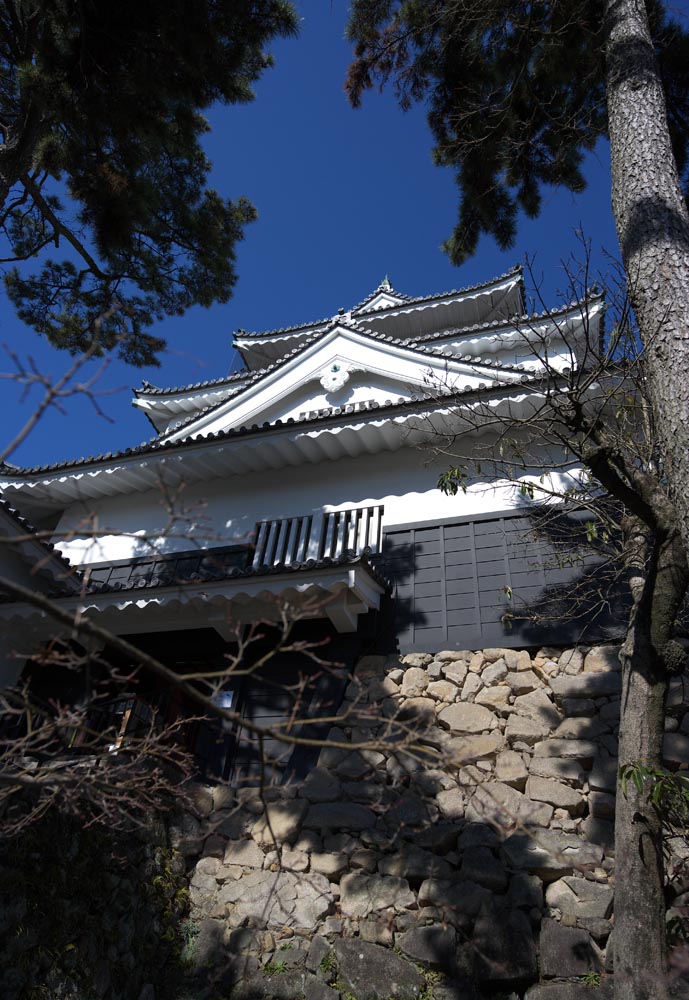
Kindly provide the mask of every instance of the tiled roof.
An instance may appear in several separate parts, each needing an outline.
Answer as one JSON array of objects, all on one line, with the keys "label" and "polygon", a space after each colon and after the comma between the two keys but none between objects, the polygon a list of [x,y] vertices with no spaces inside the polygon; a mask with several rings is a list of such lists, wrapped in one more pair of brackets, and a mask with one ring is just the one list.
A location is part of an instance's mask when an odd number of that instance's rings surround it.
[{"label": "tiled roof", "polygon": [[[38,466],[13,469],[13,475],[19,477],[47,473],[52,474],[105,462],[118,461],[125,458],[150,455],[160,452],[182,449],[207,442],[218,441],[265,433],[285,427],[317,425],[327,420],[334,420],[346,415],[378,410],[388,412],[424,407],[433,401],[424,395],[413,394],[409,399],[399,398],[381,403],[372,400],[367,403],[318,408],[318,415],[295,419],[291,417],[261,424],[245,425],[211,433],[193,439],[187,438],[180,441],[161,440],[157,437],[140,445],[118,451]],[[447,399],[466,397],[490,389],[509,388],[510,384],[494,380],[491,384],[481,383],[477,386],[467,386],[463,389],[453,389],[442,394]],[[500,368],[523,373],[520,380],[522,384],[537,384],[541,379],[549,377],[548,373],[529,371],[525,365],[496,365]],[[419,347],[417,351],[432,354],[438,353],[436,349]],[[482,366],[489,367],[485,361]]]},{"label": "tiled roof", "polygon": [[[71,575],[75,575],[77,571],[70,562],[51,541],[37,534],[38,529],[32,524],[14,507],[7,501],[0,497],[0,509],[18,525],[26,535],[33,536],[32,540],[43,548],[50,559],[58,563],[63,570]],[[12,465],[13,474],[17,474],[19,468]]]},{"label": "tiled roof", "polygon": [[213,380],[209,380],[178,387],[171,387],[161,388],[155,386],[143,379],[141,388],[133,387],[132,391],[138,396],[161,395],[171,394],[170,395],[219,386],[237,381],[247,377],[251,372],[246,368],[239,371]]},{"label": "tiled roof", "polygon": [[272,329],[267,331],[253,332],[242,330],[237,330],[235,336],[235,340],[277,337],[286,334],[297,334],[301,332],[307,332],[312,329],[318,327],[322,327],[331,323],[334,317],[326,317],[322,319],[281,328]]},{"label": "tiled roof", "polygon": [[368,303],[372,301],[380,294],[388,294],[396,298],[405,302],[411,302],[412,298],[406,294],[398,292],[392,287],[388,281],[383,281],[379,286],[362,301],[352,308],[351,312],[354,313],[364,309]]},{"label": "tiled roof", "polygon": [[525,326],[555,317],[565,315],[577,307],[603,300],[605,296],[601,291],[593,290],[588,298],[574,301],[568,304],[555,309],[545,310],[539,313],[521,314],[510,317],[497,319],[487,322],[478,323],[463,327],[449,328],[416,338],[396,342],[409,347],[448,337],[463,336],[473,333],[491,332],[499,328]]},{"label": "tiled roof", "polygon": [[[446,292],[417,297],[403,296],[391,290],[389,293],[404,299],[403,303],[388,306],[367,315],[374,317],[409,305],[415,305],[465,294],[485,288],[513,276],[521,275],[522,271],[521,265],[517,265],[504,273],[489,280]],[[342,318],[338,316],[303,324],[261,332],[237,331],[237,336],[241,335],[239,339],[256,339],[274,337],[286,334],[293,334],[330,323],[335,319]],[[383,290],[379,287],[361,303],[351,310],[352,315],[361,311],[369,301]]]},{"label": "tiled roof", "polygon": [[[139,559],[118,569],[131,571],[113,583],[92,579],[86,591],[93,594],[157,588],[169,586],[188,586],[197,583],[273,575],[362,563],[374,579],[386,587],[388,583],[371,565],[367,557],[370,553],[357,554],[351,550],[338,556],[255,567],[251,565],[237,565],[241,560],[229,558],[223,561],[223,555],[237,554],[237,546],[179,552],[163,558],[146,560]],[[253,552],[247,547],[244,554],[248,556]],[[102,567],[103,572],[109,567]]]},{"label": "tiled roof", "polygon": [[[513,276],[521,275],[522,271],[522,265],[516,265],[503,274],[486,281],[481,282],[461,288],[442,293],[438,293],[417,297],[405,297],[404,305],[414,305],[421,304],[438,299],[453,297],[466,294],[470,292],[489,287],[494,284]],[[370,314],[373,316],[400,308],[400,305],[392,305]],[[364,304],[361,304],[351,311],[354,313],[360,310]],[[369,300],[374,297],[370,295]],[[378,290],[374,294],[378,294]]]},{"label": "tiled roof", "polygon": [[[441,349],[428,348],[423,344],[413,340],[401,341],[397,338],[359,326],[354,320],[339,317],[331,321],[327,329],[313,334],[274,363],[263,369],[255,370],[244,385],[232,393],[232,398],[249,389],[268,375],[283,366],[292,358],[303,352],[305,348],[316,342],[337,326],[344,326],[367,338],[391,344],[417,353],[447,356]],[[224,399],[200,409],[160,434],[161,438],[168,434],[176,433],[197,421],[201,416],[205,416],[225,405],[230,397]],[[489,358],[484,361],[480,358],[472,359],[467,355],[454,360],[463,361],[471,361],[476,365],[509,369],[510,365],[504,365]]]}]

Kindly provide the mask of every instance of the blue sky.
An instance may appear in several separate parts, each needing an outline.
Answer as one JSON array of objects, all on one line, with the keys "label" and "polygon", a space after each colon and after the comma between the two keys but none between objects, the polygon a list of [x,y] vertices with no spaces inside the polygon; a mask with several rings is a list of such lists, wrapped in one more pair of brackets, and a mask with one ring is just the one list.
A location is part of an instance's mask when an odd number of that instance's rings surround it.
[{"label": "blue sky", "polygon": [[[65,412],[49,411],[9,461],[28,466],[123,448],[150,438],[152,430],[145,417],[130,407],[131,387],[145,378],[160,386],[180,385],[222,376],[235,364],[230,337],[236,328],[258,331],[329,316],[362,300],[388,274],[395,288],[413,296],[460,287],[495,276],[531,256],[550,304],[557,305],[566,281],[561,262],[582,251],[575,231],[581,229],[592,242],[595,268],[607,267],[604,251],[617,255],[617,244],[610,206],[608,157],[604,143],[587,161],[588,190],[578,196],[555,190],[546,193],[541,218],[521,222],[516,247],[504,253],[485,238],[475,258],[460,268],[452,267],[439,247],[453,228],[458,202],[451,172],[433,166],[423,107],[402,114],[390,93],[368,93],[360,110],[348,107],[342,86],[351,51],[343,37],[347,6],[339,0],[302,0],[300,37],[274,44],[275,65],[258,84],[252,105],[213,109],[207,148],[214,165],[212,183],[225,197],[247,196],[257,207],[260,219],[249,227],[238,253],[239,280],[234,297],[227,305],[189,311],[184,318],[163,321],[155,331],[168,340],[160,369],[135,370],[113,361],[98,383],[100,405],[111,421],[98,417],[90,403],[79,396],[64,400]],[[14,317],[4,298],[0,302],[0,343],[56,377],[69,366],[70,358],[52,350]],[[5,442],[24,423],[39,398],[35,390],[24,397],[15,383],[2,379]],[[12,365],[3,351],[0,372],[12,371]]]}]

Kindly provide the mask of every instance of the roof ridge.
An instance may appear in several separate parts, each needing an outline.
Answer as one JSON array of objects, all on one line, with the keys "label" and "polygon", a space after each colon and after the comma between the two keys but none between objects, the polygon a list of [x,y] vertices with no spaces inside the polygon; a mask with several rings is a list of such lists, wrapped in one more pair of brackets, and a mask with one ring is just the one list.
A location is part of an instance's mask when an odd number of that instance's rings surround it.
[{"label": "roof ridge", "polygon": [[[38,530],[25,516],[21,514],[18,508],[13,506],[8,500],[0,497],[0,508],[28,534],[35,537],[32,539],[46,550],[48,555],[69,570],[71,574],[79,574],[79,570],[73,566],[69,559],[56,547],[54,543],[38,535]],[[22,471],[19,467],[15,467],[18,471]]]},{"label": "roof ridge", "polygon": [[237,380],[252,373],[247,367],[236,372],[214,379],[204,381],[183,386],[162,388],[154,386],[146,380],[142,380],[142,388],[132,387],[132,391],[138,396],[145,395],[156,395],[175,394],[187,391],[205,388]]},{"label": "roof ridge", "polygon": [[[428,295],[416,297],[406,297],[407,301],[406,304],[414,305],[418,303],[428,302],[434,299],[439,299],[459,295],[482,288],[486,288],[503,280],[514,275],[521,275],[523,271],[522,264],[517,264],[505,272],[486,281],[480,282],[460,288],[440,293],[432,293]],[[402,307],[400,306],[390,306],[377,311],[375,315],[382,312]],[[358,311],[362,306],[357,306],[351,310],[353,313]]]},{"label": "roof ridge", "polygon": [[[206,434],[197,438],[184,438],[178,441],[162,440],[156,437],[140,445],[117,451],[39,466],[21,468],[17,467],[15,475],[33,475],[46,472],[58,472],[66,469],[139,455],[146,455],[179,447],[185,447],[208,442],[255,434],[290,426],[316,423],[324,419],[363,412],[412,406],[418,403],[427,403],[431,397],[415,393],[408,399],[401,398],[386,400],[382,403],[371,401],[332,407],[320,407],[315,417],[278,419],[271,423],[266,421],[262,424],[244,425]],[[473,394],[491,388],[496,389],[500,388],[507,389],[517,384],[493,380],[492,386],[482,382],[475,386],[467,386],[463,389],[452,389],[442,394],[446,399]],[[513,368],[524,373],[520,381],[524,384],[537,382],[549,373],[528,373],[524,365],[518,365]],[[562,374],[566,374],[568,369],[564,368]]]}]

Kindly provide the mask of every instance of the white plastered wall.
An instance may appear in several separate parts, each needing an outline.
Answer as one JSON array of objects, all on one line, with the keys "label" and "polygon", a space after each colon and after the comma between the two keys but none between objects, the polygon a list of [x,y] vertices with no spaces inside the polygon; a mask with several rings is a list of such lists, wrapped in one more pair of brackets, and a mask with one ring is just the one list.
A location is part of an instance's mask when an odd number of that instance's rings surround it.
[{"label": "white plastered wall", "polygon": [[[65,555],[77,565],[124,559],[151,553],[152,548],[163,552],[182,551],[193,547],[251,541],[257,521],[384,503],[384,526],[390,526],[489,513],[527,502],[515,484],[482,480],[468,484],[467,492],[449,498],[437,489],[438,476],[447,469],[449,458],[432,460],[429,454],[411,447],[397,451],[216,480],[187,487],[173,500],[156,492],[107,498],[94,503],[76,503],[66,511],[58,525],[55,540]],[[96,538],[87,537],[87,530],[95,530]]]}]

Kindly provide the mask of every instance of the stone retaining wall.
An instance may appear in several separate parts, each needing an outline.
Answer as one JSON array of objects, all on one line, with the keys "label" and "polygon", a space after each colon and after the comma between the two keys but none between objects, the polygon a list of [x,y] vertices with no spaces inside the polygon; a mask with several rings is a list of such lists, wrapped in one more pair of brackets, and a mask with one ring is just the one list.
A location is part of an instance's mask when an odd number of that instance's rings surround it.
[{"label": "stone retaining wall", "polygon": [[[302,784],[260,789],[198,788],[195,816],[187,815],[173,832],[174,845],[188,858],[191,900],[189,959],[197,974],[198,997],[251,996],[304,997],[308,1000],[432,1000],[461,1000],[513,990],[531,1000],[563,1000],[590,993],[601,977],[598,997],[611,990],[612,961],[615,779],[620,680],[616,648],[600,646],[565,650],[542,649],[534,654],[506,649],[362,658],[346,691],[340,727],[334,728],[315,768]],[[669,697],[665,752],[669,767],[687,767],[689,753],[689,682],[677,679]],[[399,752],[392,743],[406,732],[408,749]]]}]

